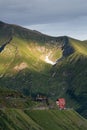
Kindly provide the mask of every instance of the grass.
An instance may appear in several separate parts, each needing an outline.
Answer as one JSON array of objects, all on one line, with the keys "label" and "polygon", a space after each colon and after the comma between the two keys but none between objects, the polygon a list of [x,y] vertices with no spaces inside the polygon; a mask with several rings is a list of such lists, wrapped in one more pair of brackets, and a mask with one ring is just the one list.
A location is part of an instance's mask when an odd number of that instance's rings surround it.
[{"label": "grass", "polygon": [[[85,75],[86,67],[86,63],[85,61],[86,55],[83,55],[85,54],[79,52],[79,51],[75,46],[77,43],[78,47],[80,43],[75,41],[72,41],[71,39],[72,47],[73,45],[76,51],[74,53],[66,58],[62,61],[55,67],[51,68],[53,67],[49,64],[46,64],[44,61],[45,56],[50,53],[51,54],[50,58],[52,58],[54,60],[60,57],[62,52],[60,49],[57,50],[55,45],[51,45],[51,46],[48,44],[45,45],[28,41],[21,39],[17,37],[14,37],[10,44],[9,44],[1,54],[0,60],[0,64],[1,68],[0,67],[1,73],[0,86],[16,89],[24,93],[25,94],[30,95],[30,91],[32,91],[33,94],[42,93],[50,97],[55,100],[56,98],[64,96],[65,97],[69,97],[71,94],[67,93],[73,89],[75,91],[75,95],[79,98],[78,94],[81,93],[82,89],[81,85],[82,86],[84,86],[84,91],[86,91],[86,82],[82,82],[86,80],[86,76],[82,77],[81,73],[84,73]],[[19,65],[24,62],[25,63],[27,63],[28,67],[23,70],[19,71],[14,71],[14,67],[17,65]],[[74,104],[79,104],[77,100],[73,102],[77,102]],[[79,86],[79,81],[81,80],[82,81]],[[83,67],[79,65],[81,64],[82,62],[83,66]],[[53,77],[52,75],[55,73],[55,74]],[[77,88],[76,86],[78,86],[78,90]],[[69,103],[69,99],[67,99],[68,101]],[[82,48],[82,44],[81,47],[79,48]],[[72,97],[73,98],[72,96],[70,99],[70,101]],[[69,96],[65,96],[68,95],[70,95]],[[39,83],[38,81],[39,79]]]},{"label": "grass", "polygon": [[[86,68],[87,64],[87,44],[83,42],[81,42],[74,40],[71,39],[70,41],[73,43],[69,43],[74,47],[75,51],[72,55],[71,55],[65,58],[63,61],[58,64],[53,68],[52,73],[55,73],[56,71],[55,78],[60,82],[65,81],[66,85],[65,87],[65,85],[60,88],[64,87],[62,96],[64,96],[68,101],[68,105],[69,107],[73,107],[79,111],[80,113],[81,114],[85,116],[86,117],[87,117],[86,112],[87,111],[85,111],[87,107],[86,108],[87,100],[87,75],[86,77],[87,73],[87,66]],[[70,104],[69,101],[70,103],[69,98],[71,101],[71,103],[73,98],[74,104],[72,102],[70,106]],[[61,89],[60,93],[62,91]]]},{"label": "grass", "polygon": [[83,54],[81,55],[87,56],[87,42],[82,41],[84,42],[72,39],[70,39],[70,42],[71,44],[77,52]]},{"label": "grass", "polygon": [[0,128],[6,130],[22,130],[26,129],[37,130],[41,130],[40,126],[37,124],[28,116],[21,110],[19,109],[6,109],[4,110],[0,110],[1,117],[0,118]]},{"label": "grass", "polygon": [[59,130],[80,130],[78,129],[82,130],[87,129],[87,120],[80,116],[79,114],[72,110],[62,110],[64,111],[56,110],[32,110],[34,111],[26,110],[23,111],[19,109],[3,109],[1,110],[0,111],[0,129],[9,130],[22,130],[26,129],[35,130],[54,130],[52,129]]},{"label": "grass", "polygon": [[[50,44],[42,45],[41,44],[28,41],[21,39],[17,37],[14,37],[10,44],[9,44],[1,54],[0,60],[0,64],[1,68],[0,69],[0,73],[2,78],[1,79],[0,86],[3,86],[9,88],[13,88],[19,90],[21,90],[23,93],[24,89],[30,91],[31,84],[30,83],[32,79],[32,92],[35,93],[42,92],[43,90],[43,93],[48,93],[49,89],[47,88],[49,79],[50,79],[50,70],[52,66],[52,65],[45,63],[45,58],[47,54],[48,56],[50,52],[50,58],[54,60],[56,60],[61,55],[61,51],[60,49],[56,49],[55,45],[50,46]],[[14,67],[19,65],[22,63],[26,63],[28,67],[23,70],[19,71],[20,70],[16,71],[15,72]],[[38,79],[40,79],[40,82],[38,82]],[[36,88],[34,87],[35,85],[36,87]],[[26,81],[25,79],[26,77]],[[20,87],[21,85],[21,89]]]},{"label": "grass", "polygon": [[52,129],[59,130],[71,130],[75,129],[76,130],[81,129],[85,129],[84,124],[84,121],[85,121],[87,120],[81,121],[83,122],[82,125],[81,127],[80,123],[81,123],[79,119],[76,115],[77,114],[73,112],[75,111],[68,110],[70,111],[65,110],[65,111],[52,110],[48,111],[50,110],[45,111],[41,111],[37,110],[39,111],[30,111],[32,112],[26,111],[26,112],[33,120],[37,122],[40,126],[46,130],[54,130]]},{"label": "grass", "polygon": [[[1,26],[0,37],[0,45],[8,39],[9,35],[13,35],[13,38],[10,44],[8,44],[4,50],[0,54],[0,87],[16,89],[18,91],[22,92],[29,96],[32,92],[32,95],[37,95],[35,94],[41,93],[45,95],[54,100],[57,98],[61,97],[65,97],[67,101],[67,106],[69,107],[73,107],[85,115],[85,110],[83,108],[87,102],[87,77],[87,45],[86,41],[80,41],[69,38],[68,37],[69,41],[68,42],[67,37],[59,37],[59,38],[47,36],[37,32],[36,31],[28,30],[19,26],[6,24],[4,30],[4,26],[5,25]],[[46,63],[45,60],[46,55],[49,55],[49,59],[53,61],[55,61],[62,56],[63,49],[62,51],[61,48],[63,44],[63,43],[66,43],[66,47],[70,47],[68,45],[72,46],[74,48],[74,52],[70,55],[67,56],[57,64],[54,66],[51,65]],[[19,70],[15,70],[14,67],[22,65],[20,64],[24,63],[28,66],[23,69]]]}]

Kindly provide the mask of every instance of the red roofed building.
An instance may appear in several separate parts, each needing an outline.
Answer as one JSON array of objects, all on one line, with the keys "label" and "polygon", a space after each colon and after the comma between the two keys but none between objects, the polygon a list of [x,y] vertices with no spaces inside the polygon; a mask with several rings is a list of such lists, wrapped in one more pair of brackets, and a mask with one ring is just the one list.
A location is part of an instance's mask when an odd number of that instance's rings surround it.
[{"label": "red roofed building", "polygon": [[65,107],[66,103],[64,98],[59,98],[58,100],[57,98],[56,104],[58,105],[59,109],[65,109]]}]

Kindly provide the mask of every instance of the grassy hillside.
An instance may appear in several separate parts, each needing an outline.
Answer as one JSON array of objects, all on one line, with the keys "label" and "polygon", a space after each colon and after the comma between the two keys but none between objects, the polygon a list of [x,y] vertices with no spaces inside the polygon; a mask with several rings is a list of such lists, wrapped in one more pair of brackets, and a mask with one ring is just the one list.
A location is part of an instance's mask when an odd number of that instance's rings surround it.
[{"label": "grassy hillside", "polygon": [[0,119],[0,129],[5,130],[25,130],[23,129],[27,130],[25,129],[37,130],[41,130],[41,127],[36,123],[28,116],[23,112],[21,110],[17,109],[8,109],[6,110],[0,110],[0,116],[1,114]]},{"label": "grassy hillside", "polygon": [[[10,44],[5,47],[4,51],[1,52],[0,57],[0,85],[1,87],[14,88],[22,91],[24,87],[26,90],[28,87],[28,92],[29,90],[28,86],[30,88],[32,83],[32,88],[39,89],[38,86],[42,87],[42,88],[46,86],[47,88],[47,85],[46,85],[50,77],[50,70],[52,66],[52,65],[49,64],[45,62],[45,59],[46,55],[50,55],[50,59],[56,61],[58,57],[59,57],[62,55],[61,51],[62,53],[61,49],[57,49],[55,45],[50,46],[49,44],[43,45],[44,46],[37,44],[39,43],[28,42],[21,40],[23,39],[19,39],[15,37],[14,37]],[[38,79],[42,79],[38,81]],[[21,89],[20,87],[21,85]]]},{"label": "grassy hillside", "polygon": [[[47,36],[37,32],[36,31],[28,30],[19,26],[1,23],[1,27],[3,31],[1,33],[1,40],[3,39],[4,42],[1,42],[1,45],[3,45],[9,37],[8,32],[11,34],[12,38],[12,40],[5,48],[0,54],[0,86],[3,87],[19,90],[29,95],[31,90],[33,92],[31,93],[36,93],[40,92],[44,89],[43,93],[49,93],[45,91],[47,91],[50,90],[46,87],[48,87],[48,81],[50,78],[50,69],[53,66],[45,62],[46,56],[49,56],[49,59],[53,61],[55,61],[62,56],[62,51],[60,47],[58,45],[63,42],[63,37],[57,38]],[[40,79],[39,81],[38,83],[38,79]]]},{"label": "grassy hillside", "polygon": [[[13,38],[12,39],[9,44],[6,44],[5,48],[1,51],[0,56],[0,88],[6,88],[15,90],[19,91],[28,96],[35,96],[39,93],[48,97],[55,101],[57,98],[61,97],[65,97],[67,103],[67,107],[73,108],[77,110],[83,115],[86,117],[87,101],[87,69],[87,42],[85,41],[81,41],[70,38],[65,36],[63,37],[52,37],[48,36],[36,31],[34,31],[20,27],[21,26],[6,24],[0,21],[0,50],[4,44],[11,37]],[[46,57],[48,57],[53,62],[58,62],[54,65],[52,65],[46,62]]]},{"label": "grassy hillside", "polygon": [[2,109],[4,110],[0,110],[0,129],[7,130],[25,130],[29,129],[34,130],[54,130],[52,129],[59,130],[82,130],[87,129],[87,121],[74,111],[72,110],[66,110],[62,111],[54,110],[33,110],[35,111],[26,110],[23,112],[22,110],[18,109],[4,109],[6,110]]},{"label": "grassy hillside", "polygon": [[[58,80],[59,82],[63,82],[62,81],[66,83],[68,85],[62,85],[62,88],[61,88],[63,92],[62,92],[64,97],[66,98],[68,102],[68,106],[71,107],[75,108],[81,113],[79,114],[85,115],[83,116],[87,117],[86,112],[87,106],[86,108],[87,104],[87,86],[86,88],[87,84],[87,43],[72,39],[69,39],[70,44],[72,45],[75,51],[74,52],[74,53],[64,59],[59,63],[52,69],[52,74],[55,73],[54,79]],[[70,103],[71,101],[72,103],[72,104]]]}]

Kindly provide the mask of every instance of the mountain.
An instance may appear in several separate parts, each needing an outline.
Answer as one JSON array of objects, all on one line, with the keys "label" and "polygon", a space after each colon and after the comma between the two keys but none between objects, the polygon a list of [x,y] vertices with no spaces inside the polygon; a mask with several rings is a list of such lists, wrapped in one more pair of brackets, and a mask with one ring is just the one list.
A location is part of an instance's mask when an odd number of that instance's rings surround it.
[{"label": "mountain", "polygon": [[87,120],[86,120],[73,110],[66,110],[62,111],[58,110],[36,110],[32,111],[28,110],[23,110],[25,111],[18,109],[7,109],[3,110],[0,110],[0,129],[9,130],[25,130],[29,129],[34,130],[51,130],[55,129],[56,130],[80,130],[78,129],[82,130],[87,129]]},{"label": "mountain", "polygon": [[[48,83],[51,77],[50,72],[51,67],[52,69],[52,65],[51,65],[46,62],[50,61],[53,63],[55,63],[60,57],[64,57],[62,55],[62,47],[64,46],[64,42],[66,42],[67,45],[67,37],[57,37],[59,38],[52,37],[39,33],[36,31],[29,30],[16,25],[11,25],[1,22],[0,27],[2,31],[0,32],[1,40],[1,46],[0,51],[1,49],[0,58],[0,86],[4,87],[11,88],[23,91],[25,93],[30,94],[30,91],[32,91],[32,93],[38,93],[43,91],[43,93],[48,94],[49,92],[49,87]],[[40,79],[39,81],[38,83],[38,79]]]},{"label": "mountain", "polygon": [[67,103],[67,107],[76,109],[77,111],[85,117],[87,117],[86,112],[87,114],[87,86],[86,88],[87,82],[87,50],[87,41],[82,41],[78,40],[65,36],[57,37],[53,37],[46,35],[34,30],[30,30],[17,25],[9,24],[2,22],[0,22],[0,86],[2,89],[6,89],[6,88],[10,89],[15,90],[24,94],[25,95],[34,97],[38,94],[44,95],[48,97],[50,99],[54,101],[56,101],[56,99],[60,97],[64,97],[65,98]]}]

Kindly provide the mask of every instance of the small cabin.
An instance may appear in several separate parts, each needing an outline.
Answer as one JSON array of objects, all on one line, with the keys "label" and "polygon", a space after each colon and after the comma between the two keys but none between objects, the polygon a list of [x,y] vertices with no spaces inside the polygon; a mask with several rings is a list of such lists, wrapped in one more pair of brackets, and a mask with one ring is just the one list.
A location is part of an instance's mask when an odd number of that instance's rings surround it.
[{"label": "small cabin", "polygon": [[39,94],[37,95],[35,100],[39,102],[44,102],[48,105],[49,105],[48,98],[49,97],[45,96]]},{"label": "small cabin", "polygon": [[60,110],[61,109],[65,109],[66,103],[65,99],[64,98],[60,98],[56,100],[56,103]]}]

